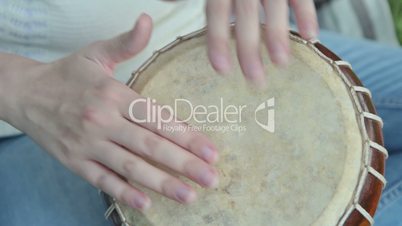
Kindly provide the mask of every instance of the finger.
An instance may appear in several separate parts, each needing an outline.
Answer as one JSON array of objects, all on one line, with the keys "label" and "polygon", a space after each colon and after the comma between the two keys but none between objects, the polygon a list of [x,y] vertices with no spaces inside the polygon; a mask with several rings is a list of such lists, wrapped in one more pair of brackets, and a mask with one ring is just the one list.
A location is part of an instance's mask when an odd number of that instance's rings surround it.
[{"label": "finger", "polygon": [[[156,104],[151,100],[143,97],[123,85],[120,85],[123,99],[120,104],[119,107],[121,113],[126,119],[131,121],[176,144],[200,157],[209,163],[214,163],[219,159],[217,149],[211,140],[205,135],[199,132],[194,131],[185,123],[175,118],[174,113],[166,108],[160,109],[161,106]],[[156,110],[156,112],[152,112],[152,108]],[[150,105],[155,106],[150,109]]]},{"label": "finger", "polygon": [[129,184],[114,173],[108,169],[101,165],[95,162],[87,161],[78,167],[80,172],[78,173],[82,176],[94,186],[100,189],[111,196],[135,209],[144,210],[148,209],[151,205],[151,201],[146,195]]},{"label": "finger", "polygon": [[288,34],[289,30],[288,19],[288,8],[287,1],[283,0],[263,0],[264,11],[266,16],[266,20],[265,39],[272,62],[280,66],[284,66],[288,64],[289,57],[290,53],[289,46]]},{"label": "finger", "polygon": [[126,120],[121,120],[123,121],[118,123],[118,131],[111,131],[110,137],[113,141],[145,159],[155,162],[171,169],[187,177],[204,187],[216,187],[218,183],[217,171],[211,166],[183,148],[159,136],[148,130],[134,124]]},{"label": "finger", "polygon": [[134,182],[153,190],[167,197],[182,203],[189,203],[195,201],[196,197],[196,193],[192,188],[175,177],[151,165],[147,162],[135,155],[112,143],[108,143],[103,145],[96,153],[94,156],[95,159],[126,178],[130,181]]},{"label": "finger", "polygon": [[290,0],[290,3],[295,13],[297,23],[301,36],[306,39],[310,39],[314,38],[318,36],[318,25],[316,12],[313,0]]},{"label": "finger", "polygon": [[264,71],[260,55],[260,39],[259,16],[259,1],[257,0],[243,1],[245,0],[235,0],[236,27],[237,49],[237,53],[241,67],[246,78],[254,84],[258,86],[264,86],[265,80]]},{"label": "finger", "polygon": [[230,34],[229,24],[229,20],[231,9],[231,0],[208,0],[206,8],[207,22],[208,33],[207,34],[208,51],[208,55],[214,69],[220,73],[224,74],[229,72],[231,68],[231,60],[229,47],[228,43]]},{"label": "finger", "polygon": [[96,43],[90,46],[89,50],[87,50],[89,57],[97,60],[107,67],[112,68],[116,64],[128,59],[134,56],[144,49],[148,43],[150,39],[152,30],[152,21],[151,17],[146,14],[142,14],[138,19],[133,29],[114,38],[108,40],[96,42]]}]

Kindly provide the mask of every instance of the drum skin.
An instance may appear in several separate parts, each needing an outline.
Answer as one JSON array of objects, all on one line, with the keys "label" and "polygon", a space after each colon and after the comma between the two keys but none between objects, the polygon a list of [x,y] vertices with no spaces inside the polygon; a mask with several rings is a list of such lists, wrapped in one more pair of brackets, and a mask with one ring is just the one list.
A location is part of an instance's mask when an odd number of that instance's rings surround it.
[{"label": "drum skin", "polygon": [[[350,205],[359,204],[370,216],[374,216],[384,185],[382,181],[368,172],[358,196],[358,200],[351,200]],[[382,146],[383,146],[382,126],[379,121],[368,118],[364,118],[364,127],[370,140]],[[126,221],[121,210],[121,206],[112,198],[104,194],[104,198],[109,205],[111,205],[107,215],[112,218],[116,225],[132,225]],[[345,211],[344,220],[337,223],[350,226],[361,225],[372,225],[369,219],[357,209],[353,209],[349,214]],[[386,156],[375,148],[370,146],[369,151],[368,158],[369,165],[380,174],[384,175],[385,162]],[[360,106],[357,108],[364,112],[368,112],[374,115],[377,114],[369,94],[364,92],[356,92],[356,97]],[[363,87],[361,82],[351,68],[346,64],[340,64],[338,67],[352,86]],[[312,45],[331,61],[335,62],[342,61],[340,58],[320,43],[313,40],[314,41],[306,41],[306,45]],[[148,67],[145,66],[132,75],[134,76],[128,85],[132,87],[137,77],[141,75],[142,71]],[[301,39],[300,35],[292,31],[290,34]],[[203,35],[205,31],[196,35]],[[153,60],[157,59],[155,56]]]}]

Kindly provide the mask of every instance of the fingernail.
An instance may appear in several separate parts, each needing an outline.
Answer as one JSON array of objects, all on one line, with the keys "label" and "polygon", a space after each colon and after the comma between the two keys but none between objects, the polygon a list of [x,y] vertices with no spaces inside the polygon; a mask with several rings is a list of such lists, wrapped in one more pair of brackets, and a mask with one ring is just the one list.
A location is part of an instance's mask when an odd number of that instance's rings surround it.
[{"label": "fingernail", "polygon": [[188,203],[193,202],[196,198],[196,194],[193,190],[186,186],[182,186],[178,188],[176,192],[176,196],[179,201],[183,203]]},{"label": "fingernail", "polygon": [[275,63],[279,66],[283,67],[287,66],[289,62],[289,58],[286,52],[282,51],[279,52],[275,54],[276,61]]},{"label": "fingernail", "polygon": [[308,23],[306,26],[305,33],[307,37],[305,37],[309,39],[316,38],[318,35],[318,31],[317,26],[316,26],[312,23]]},{"label": "fingernail", "polygon": [[263,67],[261,63],[255,63],[248,66],[248,69],[246,73],[246,78],[250,81],[253,86],[259,88],[257,89],[262,89],[266,86],[265,77],[265,73]]},{"label": "fingernail", "polygon": [[272,51],[272,59],[273,63],[281,67],[285,67],[286,66],[289,64],[289,50],[281,44],[277,44],[273,46]]},{"label": "fingernail", "polygon": [[207,146],[203,148],[201,152],[202,152],[202,158],[208,162],[216,162],[217,160],[218,155],[217,155],[216,151],[213,150],[209,147]]},{"label": "fingernail", "polygon": [[216,70],[220,73],[223,74],[227,74],[230,72],[231,68],[231,64],[227,57],[224,56],[224,55],[216,53],[213,53],[211,57]]},{"label": "fingernail", "polygon": [[133,202],[133,206],[131,207],[141,210],[145,210],[149,209],[151,205],[151,201],[146,197],[142,196],[140,197],[136,197]]},{"label": "fingernail", "polygon": [[257,80],[249,80],[249,88],[254,89],[252,90],[265,91],[267,87],[267,83],[265,78],[263,78],[259,80],[255,79]]},{"label": "fingernail", "polygon": [[217,187],[219,182],[219,180],[217,175],[213,170],[209,169],[208,169],[201,175],[200,180],[201,184],[206,187],[213,188]]}]

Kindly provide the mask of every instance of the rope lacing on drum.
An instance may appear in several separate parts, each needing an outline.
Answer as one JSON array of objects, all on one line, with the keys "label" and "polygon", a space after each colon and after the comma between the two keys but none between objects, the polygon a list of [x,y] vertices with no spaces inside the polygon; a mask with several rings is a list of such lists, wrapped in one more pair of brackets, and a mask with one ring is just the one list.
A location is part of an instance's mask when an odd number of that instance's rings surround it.
[{"label": "rope lacing on drum", "polygon": [[310,39],[307,41],[313,44],[315,44],[320,43],[319,39],[315,38],[311,38],[313,39]]},{"label": "rope lacing on drum", "polygon": [[116,208],[116,203],[113,203],[113,205],[112,203],[106,211],[104,215],[105,218],[108,219]]},{"label": "rope lacing on drum", "polygon": [[120,207],[120,206],[114,198],[113,201],[113,202],[106,211],[104,215],[105,217],[105,219],[109,219],[113,213],[115,211],[116,211],[119,217],[121,222],[121,226],[133,226],[129,224]]},{"label": "rope lacing on drum", "polygon": [[[366,181],[368,174],[372,175],[382,183],[384,188],[386,184],[386,180],[384,176],[374,168],[371,165],[370,148],[371,148],[380,152],[387,158],[388,154],[387,150],[381,145],[370,139],[364,124],[364,120],[367,119],[375,121],[379,123],[382,128],[383,122],[380,117],[372,113],[364,111],[361,107],[358,99],[356,93],[362,93],[367,95],[371,98],[372,96],[370,91],[365,87],[353,85],[347,78],[341,68],[346,67],[352,70],[351,64],[342,60],[334,60],[327,56],[319,50],[316,45],[320,40],[313,39],[307,41],[307,45],[326,61],[332,65],[342,78],[345,83],[350,89],[350,93],[353,97],[354,105],[359,111],[363,126],[360,127],[365,145],[364,157],[365,157],[362,174],[359,180],[353,202],[349,207],[339,222],[339,225],[344,225],[354,210],[356,210],[372,225],[374,224],[374,220],[370,213],[364,209],[362,205],[359,203],[359,199]],[[306,41],[296,36],[291,35],[291,38],[301,43],[306,44]]]},{"label": "rope lacing on drum", "polygon": [[364,87],[358,86],[352,86],[352,88],[355,92],[359,92],[367,94],[370,98],[372,98],[372,94],[371,94],[370,90]]},{"label": "rope lacing on drum", "polygon": [[352,67],[350,63],[346,61],[340,60],[336,61],[333,62],[338,66],[345,66],[351,69],[352,69]]},{"label": "rope lacing on drum", "polygon": [[[367,174],[370,174],[379,180],[382,184],[384,189],[386,185],[386,178],[378,171],[372,167],[368,157],[369,153],[369,149],[371,148],[378,151],[383,154],[385,158],[388,158],[388,153],[386,149],[381,145],[374,141],[369,138],[366,128],[362,129],[364,134],[366,143],[369,147],[366,151],[366,155],[365,168],[367,173],[365,173],[365,179],[367,176]],[[374,121],[380,124],[381,128],[383,127],[383,120],[377,115],[370,112],[365,111],[361,110],[361,115],[364,126],[364,120],[367,119]],[[371,226],[374,224],[374,220],[372,216],[358,203],[357,199],[354,204],[354,208],[367,219]],[[357,93],[358,92],[366,94],[371,98],[371,92],[367,88],[359,86],[352,86],[352,90]],[[358,186],[360,187],[358,194],[359,197],[362,191],[362,186]]]},{"label": "rope lacing on drum", "polygon": [[381,181],[385,188],[386,183],[386,181],[385,177],[372,167],[370,166],[366,166],[368,170],[368,172],[372,174],[374,176]]},{"label": "rope lacing on drum", "polygon": [[[382,129],[383,125],[383,120],[378,116],[370,112],[365,111],[360,108],[360,116],[362,119],[363,129],[360,130],[363,132],[365,141],[368,147],[365,152],[365,162],[364,166],[365,170],[364,175],[359,182],[358,191],[356,194],[355,200],[353,204],[349,211],[349,216],[355,208],[372,226],[374,224],[374,220],[370,213],[362,207],[362,206],[359,202],[359,198],[363,189],[364,184],[369,173],[370,174],[379,180],[382,184],[384,189],[386,185],[386,180],[384,176],[374,168],[371,165],[369,157],[369,148],[371,148],[380,152],[388,159],[388,153],[386,149],[382,146],[369,138],[367,131],[364,125],[364,120],[367,119],[375,121],[379,123]],[[351,91],[356,93],[361,92],[359,93],[367,94],[370,98],[372,97],[371,93],[367,88],[360,86],[354,86],[350,83]],[[334,61],[335,65],[337,66],[340,73],[344,73],[338,68],[342,66],[351,68],[350,64],[344,61]],[[354,98],[355,104],[358,105],[357,98]],[[342,224],[345,224],[346,219],[345,217]]]},{"label": "rope lacing on drum", "polygon": [[[386,180],[384,176],[371,166],[371,165],[367,157],[366,159],[365,163],[365,167],[369,173],[375,177],[379,180],[380,180],[383,185],[383,189],[386,185]],[[369,147],[382,153],[385,157],[386,158],[388,158],[388,153],[386,149],[384,147],[370,139],[366,133],[366,143]],[[371,120],[376,121],[383,127],[383,123],[382,119],[378,116],[372,113],[362,111],[361,114],[363,118],[367,118]]]},{"label": "rope lacing on drum", "polygon": [[361,213],[367,220],[368,222],[369,220],[370,225],[373,225],[374,224],[374,220],[372,216],[358,203],[353,204],[355,205],[355,209]]},{"label": "rope lacing on drum", "polygon": [[384,147],[373,141],[369,140],[368,142],[370,147],[371,147],[379,151],[384,154],[387,159],[388,157],[388,153],[386,149]]},{"label": "rope lacing on drum", "polygon": [[379,116],[369,112],[362,112],[363,116],[366,118],[376,121],[380,123],[381,127],[383,127],[383,122],[381,118]]}]

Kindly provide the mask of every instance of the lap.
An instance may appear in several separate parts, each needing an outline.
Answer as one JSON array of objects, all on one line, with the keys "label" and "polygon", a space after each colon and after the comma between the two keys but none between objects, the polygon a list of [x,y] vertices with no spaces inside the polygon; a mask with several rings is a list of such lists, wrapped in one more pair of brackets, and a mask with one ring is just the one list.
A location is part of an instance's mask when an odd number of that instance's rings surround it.
[{"label": "lap", "polygon": [[109,225],[104,219],[103,214],[106,208],[96,189],[91,186],[79,177],[72,173],[42,150],[31,139],[26,136],[13,137],[15,138],[0,139],[0,179],[4,185],[0,187],[0,199],[2,203],[0,213],[0,224],[6,223],[13,226],[28,225],[49,226],[58,225],[62,226],[81,225],[89,226],[90,225],[104,226]]},{"label": "lap", "polygon": [[388,225],[396,226],[402,226],[402,214],[401,216],[402,203],[402,153],[396,153],[392,154],[387,162],[386,172],[386,176],[388,183],[386,188],[383,193],[380,203],[377,210],[376,217],[376,226],[390,226]]}]

